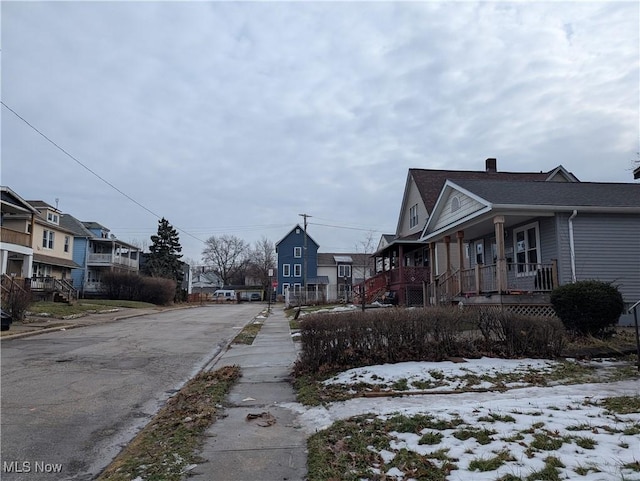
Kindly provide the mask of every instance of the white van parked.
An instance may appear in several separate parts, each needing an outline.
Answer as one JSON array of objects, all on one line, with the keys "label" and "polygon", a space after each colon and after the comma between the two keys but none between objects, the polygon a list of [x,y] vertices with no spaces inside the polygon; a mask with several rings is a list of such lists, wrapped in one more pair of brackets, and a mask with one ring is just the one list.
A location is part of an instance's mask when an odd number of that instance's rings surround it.
[{"label": "white van parked", "polygon": [[236,301],[236,295],[235,290],[216,290],[213,295],[216,300],[219,301]]}]

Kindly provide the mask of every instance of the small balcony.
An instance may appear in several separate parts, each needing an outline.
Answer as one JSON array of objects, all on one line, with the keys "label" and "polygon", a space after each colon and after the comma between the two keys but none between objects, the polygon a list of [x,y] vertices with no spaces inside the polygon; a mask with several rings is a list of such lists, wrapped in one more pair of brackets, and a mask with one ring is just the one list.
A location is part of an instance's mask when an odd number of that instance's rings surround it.
[{"label": "small balcony", "polygon": [[17,245],[25,247],[31,247],[31,235],[27,233],[21,232],[16,231],[2,227],[0,230],[0,241],[4,243]]},{"label": "small balcony", "polygon": [[110,253],[102,254],[95,254],[89,254],[87,261],[88,266],[101,266],[105,267],[111,266],[124,267],[133,269],[137,269],[139,266],[139,260],[120,255],[114,255]]}]

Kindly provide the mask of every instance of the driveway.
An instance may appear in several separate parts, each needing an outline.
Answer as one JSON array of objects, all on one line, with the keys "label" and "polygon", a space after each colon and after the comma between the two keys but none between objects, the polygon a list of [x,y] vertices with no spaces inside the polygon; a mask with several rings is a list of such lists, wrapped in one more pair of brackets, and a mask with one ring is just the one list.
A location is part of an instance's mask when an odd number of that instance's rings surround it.
[{"label": "driveway", "polygon": [[219,353],[243,326],[258,314],[263,306],[256,304],[206,306],[161,312],[143,316],[21,338],[3,340],[1,352],[2,386],[2,480],[89,480],[94,478],[150,419],[170,396]]}]

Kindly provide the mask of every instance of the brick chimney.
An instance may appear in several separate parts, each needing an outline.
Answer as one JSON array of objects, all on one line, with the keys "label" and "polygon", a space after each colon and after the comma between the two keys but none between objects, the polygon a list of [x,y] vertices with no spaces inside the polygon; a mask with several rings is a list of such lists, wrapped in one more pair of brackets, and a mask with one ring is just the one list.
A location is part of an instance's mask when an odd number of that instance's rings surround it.
[{"label": "brick chimney", "polygon": [[496,173],[497,171],[497,159],[495,158],[487,158],[485,162],[486,170],[487,173]]}]

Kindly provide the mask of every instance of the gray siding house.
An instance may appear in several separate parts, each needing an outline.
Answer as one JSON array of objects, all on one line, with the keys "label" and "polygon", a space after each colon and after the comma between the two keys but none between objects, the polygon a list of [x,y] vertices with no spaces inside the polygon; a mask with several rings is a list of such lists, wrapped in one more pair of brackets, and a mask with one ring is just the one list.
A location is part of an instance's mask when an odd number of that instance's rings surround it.
[{"label": "gray siding house", "polygon": [[512,306],[523,312],[545,312],[549,305],[549,294],[556,286],[582,280],[599,280],[612,283],[619,288],[628,307],[640,299],[640,184],[622,183],[555,183],[531,181],[471,180],[447,180],[437,200],[433,212],[422,233],[421,240],[431,244],[447,239],[456,239],[446,243],[462,260],[460,268],[449,265],[443,274],[432,273],[428,289],[429,303],[450,302],[497,304]]}]

